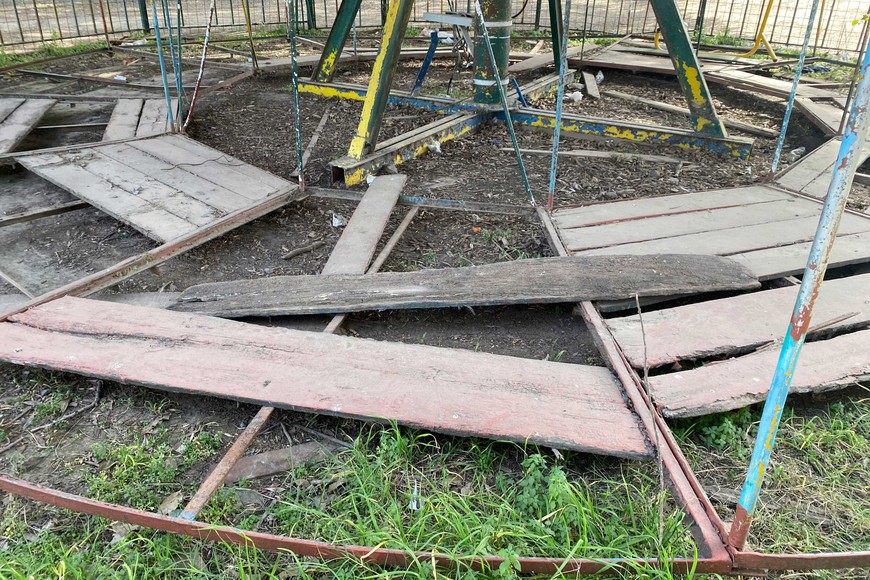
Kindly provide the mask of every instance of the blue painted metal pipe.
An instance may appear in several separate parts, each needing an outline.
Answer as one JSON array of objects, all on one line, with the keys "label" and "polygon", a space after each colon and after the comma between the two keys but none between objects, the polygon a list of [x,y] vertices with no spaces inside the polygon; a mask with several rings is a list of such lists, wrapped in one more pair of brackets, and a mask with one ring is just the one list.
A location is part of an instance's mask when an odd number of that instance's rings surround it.
[{"label": "blue painted metal pipe", "polygon": [[832,178],[795,305],[763,412],[752,456],[729,536],[730,543],[737,549],[742,549],[749,531],[752,515],[768,465],[788,393],[810,321],[813,307],[822,285],[830,254],[860,157],[861,150],[867,135],[867,108],[870,101],[870,51],[866,51],[861,66],[861,75],[848,124],[841,143]]},{"label": "blue painted metal pipe", "polygon": [[299,82],[298,75],[296,34],[297,18],[295,2],[292,0],[287,0],[287,4],[290,17],[290,25],[288,28],[288,32],[290,43],[291,67],[291,88],[292,92],[296,159],[298,176],[300,187],[304,190],[305,185],[304,178],[304,169],[301,130],[301,120],[299,94]]},{"label": "blue painted metal pipe", "polygon": [[813,0],[806,31],[795,74],[784,116],[780,134],[778,138],[768,179],[772,179],[778,167],[795,99],[807,52],[808,46],[813,30],[813,26],[816,16],[819,0]]},{"label": "blue painted metal pipe", "polygon": [[156,45],[157,45],[160,69],[164,90],[164,94],[167,106],[167,114],[170,125],[174,125],[174,119],[165,64],[161,38],[156,0],[151,0]]},{"label": "blue painted metal pipe", "polygon": [[565,77],[567,70],[567,42],[569,34],[569,29],[571,5],[571,0],[567,0],[565,7],[564,24],[562,30],[561,47],[559,53],[560,57],[559,62],[559,79],[557,91],[555,124],[554,129],[551,163],[546,207],[549,212],[553,209],[559,144],[560,138],[564,96],[565,88]]},{"label": "blue painted metal pipe", "polygon": [[412,95],[416,95],[421,88],[438,46],[438,30],[432,30],[430,38],[430,44],[411,92]]}]

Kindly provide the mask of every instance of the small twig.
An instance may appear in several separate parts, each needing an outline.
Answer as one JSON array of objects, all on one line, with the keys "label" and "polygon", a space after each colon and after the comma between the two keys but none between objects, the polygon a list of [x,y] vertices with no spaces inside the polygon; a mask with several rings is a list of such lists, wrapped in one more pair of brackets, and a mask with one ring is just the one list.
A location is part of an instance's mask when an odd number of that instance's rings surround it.
[{"label": "small twig", "polygon": [[647,396],[649,411],[653,419],[652,423],[654,427],[654,442],[659,471],[660,487],[658,507],[658,525],[659,543],[663,543],[664,527],[664,505],[665,483],[663,461],[660,449],[660,443],[659,430],[655,420],[655,411],[652,396],[649,385],[649,374],[648,353],[643,316],[638,294],[635,294],[636,305],[639,319],[642,338],[644,354],[643,377],[643,385]]},{"label": "small twig", "polygon": [[288,260],[298,256],[312,251],[319,248],[326,243],[322,240],[318,240],[308,245],[298,248],[297,248],[281,256],[282,259]]},{"label": "small twig", "polygon": [[298,166],[291,174],[292,177],[299,177],[300,173],[307,165],[310,157],[321,135],[327,121],[328,121],[331,108],[330,104],[324,112],[318,125],[313,133],[305,150],[302,156],[302,165],[301,170]]},{"label": "small twig", "polygon": [[329,441],[346,449],[350,449],[352,446],[347,442],[310,428],[300,425],[296,426],[301,430],[315,437],[323,439]]}]

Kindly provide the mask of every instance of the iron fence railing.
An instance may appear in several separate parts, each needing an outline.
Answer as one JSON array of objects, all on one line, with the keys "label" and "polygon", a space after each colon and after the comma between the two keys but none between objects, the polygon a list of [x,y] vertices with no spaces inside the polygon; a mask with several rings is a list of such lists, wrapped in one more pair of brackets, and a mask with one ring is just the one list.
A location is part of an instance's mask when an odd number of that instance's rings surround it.
[{"label": "iron fence railing", "polygon": [[[151,0],[0,0],[0,47],[6,49],[29,48],[42,43],[98,38],[107,33],[114,38],[145,35],[152,22]],[[703,34],[715,42],[730,43],[739,40],[752,43],[766,8],[766,0],[676,0],[684,19],[692,30],[703,22]],[[656,23],[647,0],[587,0],[573,6],[571,18],[572,30],[584,29],[595,35],[654,34]],[[868,3],[855,0],[824,0],[812,44],[818,51],[851,53],[857,50],[861,34],[861,17],[868,12]],[[288,15],[286,0],[216,0],[216,28],[223,31],[242,30],[245,24],[244,9],[246,1],[255,32],[264,33],[287,27]],[[767,40],[780,47],[798,47],[808,18],[811,0],[769,0],[773,3],[765,30]],[[296,4],[300,28],[330,28],[340,0],[293,0]],[[516,26],[545,29],[549,27],[548,1],[543,0],[513,0]],[[190,33],[204,28],[208,18],[210,0],[181,0],[181,26]],[[360,27],[380,27],[382,8],[388,0],[364,0],[357,20]],[[422,27],[425,12],[449,12],[451,3],[446,0],[415,0],[410,21]],[[453,0],[457,10],[470,11],[469,0]],[[176,11],[175,1],[169,0],[169,10],[174,19]]]}]

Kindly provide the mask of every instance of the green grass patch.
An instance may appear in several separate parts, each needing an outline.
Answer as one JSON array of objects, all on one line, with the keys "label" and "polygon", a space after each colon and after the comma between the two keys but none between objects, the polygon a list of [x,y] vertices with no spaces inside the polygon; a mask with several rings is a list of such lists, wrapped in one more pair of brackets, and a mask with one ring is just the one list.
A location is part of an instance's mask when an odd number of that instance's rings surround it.
[{"label": "green grass patch", "polygon": [[49,43],[45,44],[33,52],[27,53],[12,53],[0,50],[0,68],[53,57],[69,56],[96,49],[105,47],[105,43],[99,42],[92,43],[84,43],[66,46],[55,43]]}]

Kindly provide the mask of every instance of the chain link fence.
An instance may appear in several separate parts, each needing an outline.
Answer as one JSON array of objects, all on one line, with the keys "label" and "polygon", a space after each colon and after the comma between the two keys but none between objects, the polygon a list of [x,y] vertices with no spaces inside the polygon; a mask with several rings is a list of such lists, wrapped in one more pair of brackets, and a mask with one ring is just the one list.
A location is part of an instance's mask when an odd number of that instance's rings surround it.
[{"label": "chain link fence", "polygon": [[[115,38],[148,36],[154,19],[150,0],[0,0],[0,47],[5,50],[32,49],[43,43],[96,40],[105,35]],[[752,45],[768,4],[761,0],[676,0],[690,31],[700,27],[709,42],[727,44],[739,41]],[[571,30],[584,30],[591,35],[621,36],[629,34],[654,34],[656,27],[655,18],[647,0],[588,0],[584,3],[574,2],[571,18]],[[822,0],[822,6],[812,42],[816,49],[831,53],[857,53],[863,24],[861,17],[868,13],[868,3],[856,0]],[[244,30],[247,7],[255,33],[277,33],[288,26],[287,0],[216,0],[215,28],[227,32]],[[781,47],[800,47],[813,0],[773,0],[764,35],[774,45]],[[300,29],[329,29],[341,0],[292,0],[296,3]],[[522,29],[549,29],[548,2],[541,0],[512,0],[515,25]],[[211,0],[180,0],[181,23],[186,35],[196,35],[207,23]],[[387,0],[363,0],[357,24],[361,27],[379,27]],[[418,26],[424,26],[424,13],[451,11],[451,3],[446,0],[415,0],[411,21]],[[455,10],[471,12],[469,0],[454,0]],[[174,27],[178,6],[170,0],[167,6]],[[163,5],[159,0],[155,5],[163,27]]]}]

